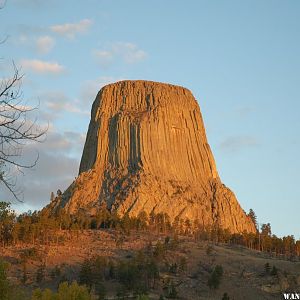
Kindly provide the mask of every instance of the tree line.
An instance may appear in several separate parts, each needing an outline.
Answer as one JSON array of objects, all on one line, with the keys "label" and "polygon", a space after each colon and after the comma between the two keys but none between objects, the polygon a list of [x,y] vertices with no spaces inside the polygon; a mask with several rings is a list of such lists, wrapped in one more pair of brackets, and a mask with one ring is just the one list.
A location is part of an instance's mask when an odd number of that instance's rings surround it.
[{"label": "tree line", "polygon": [[217,225],[204,226],[197,220],[193,221],[176,218],[172,223],[167,213],[149,214],[142,212],[137,217],[132,217],[126,214],[122,218],[115,212],[110,212],[106,209],[99,210],[95,216],[88,216],[82,212],[72,216],[61,210],[54,215],[50,215],[48,210],[29,212],[17,216],[11,208],[10,204],[5,202],[0,202],[0,245],[3,247],[11,245],[24,244],[29,244],[34,245],[39,244],[48,245],[62,242],[67,238],[73,238],[79,235],[81,230],[85,230],[114,229],[128,235],[132,231],[144,231],[155,232],[159,234],[166,234],[187,235],[197,240],[205,240],[217,243],[225,243],[241,245],[254,250],[266,252],[275,256],[283,256],[287,258],[300,257],[300,240],[296,240],[292,234],[281,238],[272,233],[270,223],[264,224],[258,229],[255,213],[251,209],[248,215],[252,218],[257,227],[257,233],[236,233],[232,234],[228,229],[223,229]]}]

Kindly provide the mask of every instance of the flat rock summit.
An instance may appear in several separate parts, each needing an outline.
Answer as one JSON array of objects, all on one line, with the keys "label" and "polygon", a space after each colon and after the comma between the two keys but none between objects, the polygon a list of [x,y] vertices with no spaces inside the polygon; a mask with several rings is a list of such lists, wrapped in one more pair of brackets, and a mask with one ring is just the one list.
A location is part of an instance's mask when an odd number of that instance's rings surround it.
[{"label": "flat rock summit", "polygon": [[222,183],[219,177],[211,150],[207,140],[200,109],[196,100],[188,89],[168,84],[148,81],[125,80],[104,86],[99,92],[92,106],[91,119],[88,130],[78,176],[62,196],[56,198],[48,207],[53,211],[61,208],[70,214],[81,212],[94,216],[99,209],[104,207],[111,211],[117,211],[121,216],[127,213],[132,216],[136,216],[141,212],[167,213],[172,221],[177,217],[181,219],[197,220],[204,226],[217,225],[224,229],[226,228],[232,233],[245,231],[256,232],[254,224],[240,206],[233,192]]}]

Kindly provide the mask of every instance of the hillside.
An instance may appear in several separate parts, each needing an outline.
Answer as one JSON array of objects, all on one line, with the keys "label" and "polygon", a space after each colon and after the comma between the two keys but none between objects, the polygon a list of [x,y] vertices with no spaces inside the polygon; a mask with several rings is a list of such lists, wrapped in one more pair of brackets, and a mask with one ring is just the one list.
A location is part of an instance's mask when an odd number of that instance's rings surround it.
[{"label": "hillside", "polygon": [[[95,261],[96,257],[102,264],[103,278],[101,279],[106,291],[105,299],[116,299],[117,291],[121,292],[125,282],[121,283],[118,277],[110,277],[109,264],[113,264],[117,267],[120,262],[130,264],[134,261],[146,261],[146,257],[152,257],[159,270],[159,274],[154,285],[149,285],[148,294],[150,299],[159,299],[160,295],[170,296],[170,287],[176,291],[176,299],[221,299],[226,292],[231,299],[280,299],[281,292],[287,290],[294,291],[300,288],[300,261],[273,258],[268,254],[229,244],[216,244],[206,241],[197,241],[192,237],[179,236],[178,239],[162,234],[139,232],[134,231],[129,235],[113,230],[84,230],[72,236],[68,231],[61,231],[60,238],[49,246],[27,244],[15,246],[9,246],[2,250],[1,258],[10,263],[9,278],[15,285],[19,285],[29,293],[37,287],[55,289],[61,281],[82,281],[82,269],[88,260]],[[217,265],[222,266],[223,272],[219,287],[209,289],[208,281]],[[24,253],[27,253],[26,266],[26,281],[21,283],[24,273]],[[42,265],[44,266],[43,275],[36,282]],[[129,287],[123,294],[131,295],[133,291]],[[278,272],[272,273],[273,265]],[[267,262],[270,267],[270,273],[266,267]]]}]

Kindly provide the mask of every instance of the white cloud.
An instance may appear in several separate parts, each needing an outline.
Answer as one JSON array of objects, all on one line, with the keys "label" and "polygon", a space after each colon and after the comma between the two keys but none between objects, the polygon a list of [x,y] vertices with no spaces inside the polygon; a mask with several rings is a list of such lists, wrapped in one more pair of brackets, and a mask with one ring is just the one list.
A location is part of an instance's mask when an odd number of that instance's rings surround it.
[{"label": "white cloud", "polygon": [[50,92],[45,92],[39,95],[39,98],[42,99],[45,104],[45,106],[49,112],[56,116],[56,117],[62,113],[66,112],[75,113],[82,115],[88,115],[91,113],[85,108],[87,107],[82,107],[81,103],[77,100],[73,100],[68,97],[61,91],[48,91]]},{"label": "white cloud", "polygon": [[81,34],[87,32],[92,23],[93,22],[89,19],[84,19],[77,23],[68,23],[64,24],[56,25],[51,26],[50,29],[54,32],[70,39],[74,39],[77,34]]},{"label": "white cloud", "polygon": [[37,38],[36,42],[36,46],[39,53],[42,54],[46,54],[50,52],[53,48],[55,44],[55,40],[52,37],[48,36],[42,36],[38,38]]},{"label": "white cloud", "polygon": [[227,151],[230,152],[235,152],[240,150],[243,148],[247,148],[252,147],[260,145],[259,144],[258,140],[254,137],[250,136],[233,136],[235,137],[230,137],[226,138],[223,142],[221,142],[219,146],[220,146],[221,150]]},{"label": "white cloud", "polygon": [[145,59],[147,55],[146,52],[140,49],[136,45],[132,43],[127,43],[119,42],[114,44],[113,43],[112,49],[114,53],[121,56],[126,63],[130,64],[138,62]]},{"label": "white cloud", "polygon": [[16,46],[27,47],[31,49],[36,51],[39,54],[46,54],[50,52],[53,48],[55,44],[55,39],[52,37],[48,35],[36,35],[32,32],[27,32],[29,33],[22,33],[18,36],[15,38],[13,38],[13,42]]},{"label": "white cloud", "polygon": [[25,69],[38,73],[45,73],[58,74],[62,73],[65,69],[64,67],[56,62],[50,62],[34,59],[30,60],[26,59],[22,59],[20,63],[24,69]]},{"label": "white cloud", "polygon": [[89,115],[89,111],[83,110],[79,107],[75,105],[71,102],[64,103],[54,102],[47,102],[46,104],[49,109],[53,111],[65,111],[73,113],[81,114],[85,115]]},{"label": "white cloud", "polygon": [[126,42],[118,42],[111,44],[107,49],[95,50],[93,52],[93,54],[101,66],[105,67],[112,63],[115,60],[120,60],[128,64],[133,64],[139,62],[143,60],[147,57],[147,53],[143,50],[138,48],[138,46],[132,43]]}]

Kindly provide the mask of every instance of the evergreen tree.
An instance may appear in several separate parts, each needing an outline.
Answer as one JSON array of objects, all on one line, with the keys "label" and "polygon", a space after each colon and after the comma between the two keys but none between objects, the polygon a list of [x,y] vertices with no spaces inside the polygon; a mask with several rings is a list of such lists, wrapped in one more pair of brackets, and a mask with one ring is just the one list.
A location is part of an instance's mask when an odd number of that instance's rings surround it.
[{"label": "evergreen tree", "polygon": [[90,294],[88,290],[85,286],[79,286],[76,281],[69,285],[67,282],[62,282],[59,286],[57,293],[55,293],[48,289],[43,290],[39,289],[34,290],[32,296],[31,300],[54,300],[63,299],[86,300],[90,300],[92,299]]},{"label": "evergreen tree", "polygon": [[36,277],[36,281],[37,283],[41,283],[44,280],[45,276],[45,266],[43,263],[42,266],[41,264],[37,270]]},{"label": "evergreen tree", "polygon": [[258,228],[257,217],[253,209],[250,208],[248,215],[248,217],[250,217],[254,224],[256,228]]},{"label": "evergreen tree", "polygon": [[230,300],[230,299],[227,293],[224,293],[222,299],[223,300]]},{"label": "evergreen tree", "polygon": [[273,276],[276,276],[278,273],[278,271],[276,267],[274,266],[273,265],[271,272],[269,273]]},{"label": "evergreen tree", "polygon": [[3,300],[8,300],[9,298],[9,293],[10,289],[9,282],[7,278],[7,263],[6,263],[1,260],[0,261],[0,299]]},{"label": "evergreen tree", "polygon": [[105,299],[106,291],[106,289],[103,283],[101,282],[96,282],[95,285],[95,292],[98,297],[98,300],[102,300]]},{"label": "evergreen tree", "polygon": [[210,289],[217,289],[219,286],[221,282],[221,279],[223,275],[223,269],[221,265],[217,265],[214,269],[212,273],[211,274],[210,278],[208,280],[208,285]]},{"label": "evergreen tree", "polygon": [[80,284],[82,284],[88,286],[90,289],[93,283],[93,279],[92,268],[90,260],[86,259],[81,266],[80,272],[79,275]]},{"label": "evergreen tree", "polygon": [[270,274],[271,268],[270,264],[268,263],[267,262],[264,266],[265,270],[265,272],[267,275]]}]

